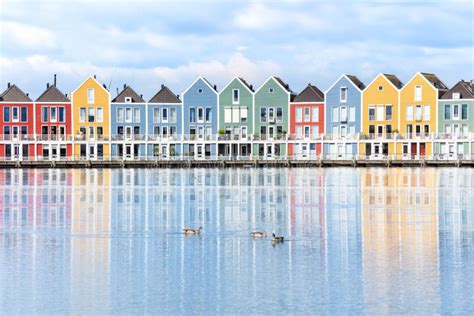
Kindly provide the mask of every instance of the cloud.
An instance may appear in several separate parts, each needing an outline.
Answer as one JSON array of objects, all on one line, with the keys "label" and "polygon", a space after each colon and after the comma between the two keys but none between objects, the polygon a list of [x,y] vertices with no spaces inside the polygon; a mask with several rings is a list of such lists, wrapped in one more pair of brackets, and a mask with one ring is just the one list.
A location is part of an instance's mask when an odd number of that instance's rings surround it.
[{"label": "cloud", "polygon": [[56,47],[57,43],[55,34],[47,29],[37,26],[21,23],[9,21],[0,21],[0,32],[3,45],[7,45],[11,48],[19,49],[20,48],[24,49],[41,51],[47,49],[52,49]]}]

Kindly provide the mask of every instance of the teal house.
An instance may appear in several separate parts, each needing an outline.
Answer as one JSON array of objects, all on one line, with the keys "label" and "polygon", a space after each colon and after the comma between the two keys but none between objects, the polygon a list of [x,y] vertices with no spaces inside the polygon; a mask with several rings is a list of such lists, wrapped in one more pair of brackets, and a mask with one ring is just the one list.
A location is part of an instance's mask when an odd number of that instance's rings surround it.
[{"label": "teal house", "polygon": [[219,156],[236,157],[251,155],[251,146],[250,142],[252,134],[254,133],[253,126],[254,94],[253,87],[241,78],[236,77],[229,82],[219,94],[219,145],[218,152]]},{"label": "teal house", "polygon": [[472,143],[472,136],[469,142],[468,136],[474,134],[474,83],[461,80],[449,90],[442,95],[438,102],[438,138],[434,144],[434,152],[439,158],[452,159],[462,159],[466,155],[470,155],[474,154],[474,143]]},{"label": "teal house", "polygon": [[261,86],[255,93],[254,98],[254,133],[255,139],[253,151],[253,156],[257,155],[261,157],[270,158],[277,156],[285,156],[287,153],[287,145],[286,136],[289,130],[289,103],[295,98],[295,93],[290,89],[289,85],[282,81],[279,77],[271,76]]}]

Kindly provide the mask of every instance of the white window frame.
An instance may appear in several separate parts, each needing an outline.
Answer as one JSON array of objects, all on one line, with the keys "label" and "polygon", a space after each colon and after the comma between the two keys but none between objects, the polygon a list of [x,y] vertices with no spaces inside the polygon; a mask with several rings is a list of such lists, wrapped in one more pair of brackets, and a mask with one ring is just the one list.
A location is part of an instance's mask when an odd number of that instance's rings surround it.
[{"label": "white window frame", "polygon": [[125,97],[125,103],[132,103],[132,98],[130,97]]},{"label": "white window frame", "polygon": [[356,113],[355,106],[350,106],[349,109],[349,122],[355,122],[356,120]]},{"label": "white window frame", "polygon": [[232,123],[240,123],[240,111],[239,107],[232,107]]},{"label": "white window frame", "polygon": [[93,104],[95,99],[95,92],[93,88],[89,88],[88,90],[87,88],[87,98],[88,104]]},{"label": "white window frame", "polygon": [[377,105],[376,110],[376,121],[380,122],[385,120],[385,115],[384,117],[385,111],[385,106],[383,105]]},{"label": "white window frame", "polygon": [[122,107],[118,107],[120,108],[117,108],[116,115],[116,119],[117,123],[123,123],[124,119],[124,109]]},{"label": "white window frame", "polygon": [[247,123],[248,119],[248,111],[246,107],[241,107],[240,110],[240,122],[243,123]]},{"label": "white window frame", "polygon": [[140,118],[141,120],[140,115],[141,117],[140,112],[140,108],[134,107],[133,110],[133,119],[134,123],[140,123]]},{"label": "white window frame", "polygon": [[[50,107],[50,122],[52,122],[56,123],[58,120],[58,112],[57,107]],[[55,114],[53,118],[53,108],[54,110]]]},{"label": "white window frame", "polygon": [[317,106],[313,106],[311,112],[312,112],[311,114],[311,118],[312,122],[316,122],[315,123],[319,122],[319,107]]},{"label": "white window frame", "polygon": [[[340,101],[341,103],[345,103],[347,102],[347,98],[348,88],[344,86],[345,87],[340,87]],[[344,97],[343,99],[343,91],[345,92]]]},{"label": "white window frame", "polygon": [[430,120],[430,112],[431,108],[430,105],[424,105],[423,108],[423,120],[428,121]]},{"label": "white window frame", "polygon": [[304,121],[305,122],[310,122],[311,120],[311,112],[310,107],[304,107],[303,113]]},{"label": "white window frame", "polygon": [[102,123],[104,118],[103,119],[104,112],[102,107],[98,107],[97,109],[96,107],[96,122]]},{"label": "white window frame", "polygon": [[[13,107],[12,108],[12,122],[19,122],[20,118],[20,108],[17,106]],[[16,110],[16,119],[15,116],[15,108]]]},{"label": "white window frame", "polygon": [[331,112],[332,118],[332,122],[337,123],[335,122],[339,122],[339,107],[335,106],[336,107],[332,107],[331,111],[333,112]]},{"label": "white window frame", "polygon": [[[164,123],[168,123],[169,121],[169,109],[166,107],[162,107],[161,110],[162,110],[161,115],[161,122]],[[165,116],[165,112],[166,114],[166,119]]]},{"label": "white window frame", "polygon": [[41,109],[41,122],[43,123],[47,123],[48,121],[48,119],[49,117],[46,118],[46,120],[44,120],[43,114],[46,110],[47,117],[49,115],[48,111],[48,107],[46,106],[42,106]]},{"label": "white window frame", "polygon": [[345,105],[340,107],[340,111],[339,118],[340,122],[344,122],[344,123],[348,122],[348,107]]},{"label": "white window frame", "polygon": [[296,107],[296,109],[295,122],[300,123],[302,122],[303,118],[303,108],[301,107]]},{"label": "white window frame", "polygon": [[169,122],[172,123],[176,123],[177,121],[177,111],[176,107],[170,107],[169,110]]},{"label": "white window frame", "polygon": [[[81,107],[79,110],[79,120],[81,123],[85,123],[87,120],[87,108],[85,107]],[[82,117],[82,113],[84,114]]]},{"label": "white window frame", "polygon": [[413,121],[414,115],[413,107],[412,105],[408,105],[406,108],[406,120],[409,121]]},{"label": "white window frame", "polygon": [[[124,118],[126,123],[132,123],[133,121],[133,112],[131,107],[126,107],[125,110],[125,116]],[[127,113],[129,113],[129,117],[127,117]]]},{"label": "white window frame", "polygon": [[[453,104],[452,107],[452,120],[460,120],[461,115],[460,106],[459,104]],[[455,108],[457,108],[458,109],[457,114],[457,116],[455,116]]]},{"label": "white window frame", "polygon": [[[160,123],[161,121],[161,109],[158,107],[154,107],[153,110],[153,123]],[[159,115],[156,115],[157,114]]]},{"label": "white window frame", "polygon": [[415,85],[414,96],[414,100],[417,101],[422,101],[422,87],[421,85],[417,85],[416,87]]},{"label": "white window frame", "polygon": [[[240,102],[240,90],[238,89],[233,89],[232,92],[232,104],[239,104]],[[235,92],[237,92],[237,98],[235,98]]]},{"label": "white window frame", "polygon": [[230,107],[225,107],[224,110],[224,123],[228,124],[232,123],[232,108]]},{"label": "white window frame", "polygon": [[[204,123],[204,119],[205,113],[204,107],[197,107],[196,116],[196,122],[199,123]],[[199,111],[200,113],[201,111],[201,119],[200,116]]]}]

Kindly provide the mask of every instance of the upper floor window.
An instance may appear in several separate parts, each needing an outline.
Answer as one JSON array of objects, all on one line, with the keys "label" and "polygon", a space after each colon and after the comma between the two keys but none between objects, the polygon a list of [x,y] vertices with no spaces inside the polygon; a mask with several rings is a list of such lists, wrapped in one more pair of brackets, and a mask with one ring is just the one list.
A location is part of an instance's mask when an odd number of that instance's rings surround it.
[{"label": "upper floor window", "polygon": [[302,109],[301,107],[297,107],[296,110],[296,122],[298,123],[302,122]]},{"label": "upper floor window", "polygon": [[80,108],[80,112],[79,114],[80,122],[86,122],[86,108],[84,107],[82,108]]},{"label": "upper floor window", "polygon": [[27,122],[27,107],[21,107],[21,111],[20,111],[21,116],[20,118],[21,122]]},{"label": "upper floor window", "polygon": [[268,92],[269,90],[269,93],[274,93],[274,89],[273,88],[269,88]]},{"label": "upper floor window", "polygon": [[124,112],[123,108],[117,108],[117,114],[116,112],[117,118],[116,117],[117,123],[122,123],[124,119]]},{"label": "upper floor window", "polygon": [[198,107],[197,116],[197,122],[201,122],[201,124],[204,120],[204,110],[201,106],[199,109]]},{"label": "upper floor window", "polygon": [[340,90],[340,102],[347,102],[347,87],[341,87]]},{"label": "upper floor window", "polygon": [[343,122],[347,122],[348,116],[347,106],[341,106],[340,109],[340,121]]},{"label": "upper floor window", "polygon": [[428,105],[424,105],[423,114],[423,120],[428,121],[430,120],[430,106]]},{"label": "upper floor window", "polygon": [[458,120],[459,118],[459,106],[458,104],[454,104],[453,107],[453,118],[454,120]]},{"label": "upper floor window", "polygon": [[196,109],[194,108],[190,108],[189,111],[189,120],[191,123],[195,123],[196,121]]},{"label": "upper floor window", "polygon": [[87,96],[88,102],[89,104],[94,103],[94,88],[93,90],[92,88],[87,90]]},{"label": "upper floor window", "polygon": [[276,122],[279,123],[283,122],[283,109],[281,107],[277,107],[279,108],[276,108]]},{"label": "upper floor window", "polygon": [[208,123],[212,122],[211,121],[211,108],[206,108],[205,113],[205,121]]},{"label": "upper floor window", "polygon": [[413,120],[413,106],[409,105],[408,105],[406,109],[406,120]]},{"label": "upper floor window", "polygon": [[422,99],[422,86],[415,86],[415,97],[414,95],[415,101],[421,101]]},{"label": "upper floor window", "polygon": [[375,121],[375,106],[369,106],[368,112],[369,116],[369,121]]},{"label": "upper floor window", "polygon": [[310,109],[309,107],[305,107],[304,110],[304,122],[309,122],[310,120]]},{"label": "upper floor window", "polygon": [[177,114],[176,114],[177,112],[175,107],[171,107],[169,110],[170,114],[169,112],[169,119],[170,123],[176,123],[177,119]]},{"label": "upper floor window", "polygon": [[58,110],[58,114],[59,114],[58,116],[59,122],[65,122],[65,108],[63,107],[59,107]]},{"label": "upper floor window", "polygon": [[312,121],[315,122],[319,122],[319,108],[315,106],[313,107],[312,108]]},{"label": "upper floor window", "polygon": [[386,114],[385,112],[386,118],[384,119],[388,120],[392,120],[392,105],[387,105],[386,107],[386,112],[385,110]]},{"label": "upper floor window", "polygon": [[168,108],[162,108],[162,117],[161,115],[162,121],[163,123],[167,123],[168,121]]},{"label": "upper floor window", "polygon": [[13,107],[12,110],[12,121],[14,122],[18,122],[19,120],[19,108],[17,107]]},{"label": "upper floor window", "polygon": [[130,108],[125,108],[125,122],[131,123],[132,121],[132,109]]},{"label": "upper floor window", "polygon": [[449,104],[445,104],[444,109],[444,119],[446,120],[450,120],[451,118],[451,105]]},{"label": "upper floor window", "polygon": [[262,123],[266,123],[267,121],[267,109],[264,107],[261,108],[260,118],[260,122]]},{"label": "upper floor window", "polygon": [[353,106],[352,105],[349,109],[349,121],[351,122],[355,122],[356,116],[355,111],[355,107]]},{"label": "upper floor window", "polygon": [[94,122],[94,109],[93,107],[89,107],[88,112],[88,122]]},{"label": "upper floor window", "polygon": [[5,122],[9,122],[10,120],[10,107],[6,106],[3,109],[3,121]]},{"label": "upper floor window", "polygon": [[44,122],[48,122],[48,108],[46,107],[42,107],[41,110],[41,121]]},{"label": "upper floor window", "polygon": [[140,108],[135,107],[133,111],[134,111],[133,116],[133,120],[135,123],[139,123],[140,121]]},{"label": "upper floor window", "polygon": [[132,102],[132,98],[130,97],[125,97],[125,103],[131,103]]},{"label": "upper floor window", "polygon": [[415,120],[421,120],[422,118],[422,109],[421,105],[416,105],[415,110]]},{"label": "upper floor window", "polygon": [[377,108],[377,121],[383,121],[384,119],[384,106],[382,105],[378,105]]},{"label": "upper floor window", "polygon": [[55,107],[51,107],[50,110],[50,118],[51,122],[57,122],[57,108]]},{"label": "upper floor window", "polygon": [[378,90],[381,91],[383,90],[383,86],[378,86]]},{"label": "upper floor window", "polygon": [[203,90],[204,89],[200,88],[197,90],[200,95],[203,91]]},{"label": "upper floor window", "polygon": [[233,89],[232,92],[232,100],[233,104],[238,104],[239,102],[240,92],[239,94],[239,89]]},{"label": "upper floor window", "polygon": [[337,107],[333,107],[332,110],[332,121],[335,122],[339,122],[339,108]]},{"label": "upper floor window", "polygon": [[461,108],[462,113],[461,116],[462,120],[467,120],[468,118],[468,105],[466,104],[462,104],[462,110]]},{"label": "upper floor window", "polygon": [[97,122],[103,122],[103,108],[99,107],[98,109],[97,107]]},{"label": "upper floor window", "polygon": [[157,108],[157,107],[153,109],[153,123],[159,123],[160,121],[160,108]]}]

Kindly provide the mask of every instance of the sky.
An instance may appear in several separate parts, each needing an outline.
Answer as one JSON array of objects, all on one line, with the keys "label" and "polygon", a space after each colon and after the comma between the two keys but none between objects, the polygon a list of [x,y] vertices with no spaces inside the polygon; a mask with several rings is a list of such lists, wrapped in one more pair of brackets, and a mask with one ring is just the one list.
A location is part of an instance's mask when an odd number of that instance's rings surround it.
[{"label": "sky", "polygon": [[367,85],[379,73],[392,73],[406,83],[417,71],[435,73],[450,87],[461,79],[474,79],[474,0],[435,1],[381,0],[357,1],[320,0],[312,1],[222,1],[200,0],[196,1],[96,0],[48,0],[42,1],[0,0],[0,91],[4,90],[10,81],[35,98],[45,90],[47,82],[52,82],[54,73],[58,74],[58,87],[65,93],[71,93],[88,75],[96,74],[99,81],[106,84],[114,97],[117,89],[127,84],[148,100],[166,83],[176,94],[181,94],[197,76],[204,76],[220,90],[235,76],[241,76],[256,88],[272,75],[280,76],[295,92],[299,92],[310,82],[324,91],[344,73],[356,75]]}]

